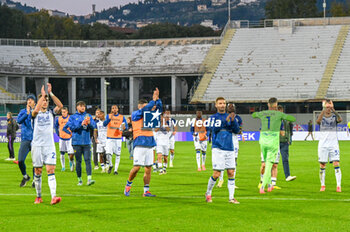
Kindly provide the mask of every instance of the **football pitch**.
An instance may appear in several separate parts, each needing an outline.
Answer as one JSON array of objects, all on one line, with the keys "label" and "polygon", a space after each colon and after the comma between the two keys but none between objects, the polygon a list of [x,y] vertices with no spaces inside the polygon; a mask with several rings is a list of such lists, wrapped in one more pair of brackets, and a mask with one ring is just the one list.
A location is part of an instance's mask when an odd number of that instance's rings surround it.
[{"label": "football pitch", "polygon": [[[92,186],[87,186],[85,169],[83,161],[83,186],[77,186],[76,173],[68,170],[62,173],[59,159],[57,159],[56,177],[57,181],[57,195],[62,197],[62,202],[51,207],[49,189],[47,182],[47,173],[43,174],[43,204],[33,205],[36,193],[29,183],[23,188],[18,187],[22,177],[17,165],[4,160],[8,157],[7,144],[0,143],[0,231],[134,231],[350,231],[350,143],[340,141],[342,181],[342,193],[337,193],[334,169],[329,163],[326,169],[326,192],[319,192],[319,166],[317,159],[317,142],[294,142],[290,149],[290,162],[291,174],[298,176],[295,181],[285,182],[282,163],[279,164],[277,185],[283,188],[260,196],[257,186],[260,178],[260,152],[258,142],[240,142],[236,182],[237,188],[234,196],[242,204],[236,205],[228,203],[227,174],[223,188],[213,188],[213,203],[206,203],[204,196],[209,178],[212,174],[211,165],[211,151],[208,147],[207,162],[207,171],[197,172],[194,147],[192,142],[176,142],[174,168],[169,168],[166,175],[152,174],[150,191],[158,196],[154,198],[143,198],[143,169],[134,181],[130,197],[124,197],[123,191],[132,163],[123,143],[122,157],[118,175],[100,173],[102,170],[93,170],[93,178],[97,182]],[[26,161],[27,169],[32,179],[30,153]],[[16,144],[16,157],[20,144]],[[66,170],[69,165],[66,156]]]}]

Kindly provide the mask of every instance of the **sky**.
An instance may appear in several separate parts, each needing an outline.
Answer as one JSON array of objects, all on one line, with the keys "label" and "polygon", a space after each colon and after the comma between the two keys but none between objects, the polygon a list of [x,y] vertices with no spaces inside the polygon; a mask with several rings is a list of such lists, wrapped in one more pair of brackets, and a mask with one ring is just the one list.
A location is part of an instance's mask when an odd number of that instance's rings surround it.
[{"label": "sky", "polygon": [[84,15],[88,14],[92,12],[92,4],[96,4],[96,11],[100,11],[114,6],[119,6],[124,5],[131,2],[138,2],[138,0],[12,0],[20,3],[35,7],[39,9],[44,8],[46,9],[57,10],[76,15]]}]

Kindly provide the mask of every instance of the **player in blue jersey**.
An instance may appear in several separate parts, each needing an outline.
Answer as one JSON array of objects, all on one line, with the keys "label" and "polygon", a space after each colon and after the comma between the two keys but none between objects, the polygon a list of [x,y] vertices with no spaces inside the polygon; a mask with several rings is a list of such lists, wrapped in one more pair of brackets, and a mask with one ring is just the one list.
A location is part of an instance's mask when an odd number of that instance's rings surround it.
[{"label": "player in blue jersey", "polygon": [[153,136],[153,131],[147,128],[143,128],[143,116],[145,111],[150,111],[154,106],[161,111],[162,107],[162,103],[159,97],[159,91],[157,87],[153,94],[153,100],[148,103],[147,101],[143,99],[139,100],[138,106],[138,110],[132,113],[132,121],[134,144],[134,152],[133,167],[130,172],[125,188],[124,193],[125,196],[130,196],[130,193],[133,180],[142,166],[144,167],[145,171],[143,181],[144,179],[144,197],[156,197],[149,190],[149,186],[151,177],[151,173],[153,161],[153,147],[157,145]]},{"label": "player in blue jersey", "polygon": [[209,179],[206,194],[206,202],[212,202],[212,190],[215,185],[216,181],[220,175],[221,171],[227,169],[228,179],[229,203],[240,204],[234,197],[235,185],[235,181],[234,174],[236,166],[234,148],[232,137],[232,133],[239,133],[240,129],[238,124],[235,119],[235,112],[226,113],[226,100],[222,97],[218,97],[215,102],[215,106],[217,109],[217,113],[213,115],[209,118],[210,122],[210,129],[212,133],[212,155],[213,175]]},{"label": "player in blue jersey", "polygon": [[30,94],[27,98],[27,104],[25,109],[22,109],[18,115],[17,120],[18,123],[21,124],[21,141],[20,148],[18,154],[18,162],[19,168],[23,176],[23,178],[20,184],[20,187],[24,187],[26,184],[30,179],[29,175],[27,174],[26,169],[25,161],[27,156],[31,149],[31,144],[33,137],[33,129],[31,119],[31,113],[35,107],[35,103],[36,99],[34,95]]},{"label": "player in blue jersey", "polygon": [[[235,114],[235,118],[234,119],[238,124],[240,129],[239,133],[232,133],[232,137],[234,148],[235,157],[236,167],[234,175],[234,177],[236,177],[237,171],[237,164],[239,148],[239,137],[238,139],[239,134],[242,134],[243,123],[241,118],[239,115]],[[228,113],[232,113],[232,112],[236,113],[236,111],[235,104],[231,103],[228,103],[227,107],[227,111]],[[224,182],[223,178],[224,176],[224,171],[221,171],[221,174],[219,178],[219,182],[217,186],[217,187],[221,188]],[[236,186],[235,184],[235,188],[239,188]]]}]

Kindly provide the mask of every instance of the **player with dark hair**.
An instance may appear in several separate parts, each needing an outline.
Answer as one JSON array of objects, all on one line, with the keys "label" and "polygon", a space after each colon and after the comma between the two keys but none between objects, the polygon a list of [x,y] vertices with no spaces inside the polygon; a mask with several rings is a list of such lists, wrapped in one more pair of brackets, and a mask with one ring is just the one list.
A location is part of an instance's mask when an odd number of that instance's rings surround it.
[{"label": "player with dark hair", "polygon": [[[84,156],[85,166],[86,164],[87,180],[87,185],[89,186],[95,183],[95,180],[92,180],[91,159],[91,146],[90,131],[96,128],[95,122],[90,114],[86,113],[86,103],[83,101],[78,101],[76,105],[77,112],[73,116],[72,114],[63,129],[63,131],[69,134],[72,133],[72,144],[75,151],[76,165],[76,171],[78,179],[78,186],[81,186],[83,183],[81,175],[81,170],[82,156]],[[70,128],[71,132],[67,129]]]},{"label": "player with dark hair", "polygon": [[118,168],[120,163],[120,159],[122,144],[122,133],[124,129],[127,129],[127,122],[124,116],[119,113],[119,109],[117,105],[112,105],[110,114],[108,114],[103,124],[103,125],[107,127],[107,137],[106,146],[105,151],[106,149],[106,154],[109,165],[108,173],[111,173],[113,166],[112,157],[114,153],[116,156],[114,170],[114,174],[117,175],[118,173]]},{"label": "player with dark hair", "polygon": [[207,189],[205,196],[208,203],[212,202],[212,190],[215,185],[216,181],[220,175],[221,171],[227,170],[228,180],[229,202],[235,204],[240,204],[234,197],[235,187],[235,181],[234,174],[236,166],[235,159],[234,147],[232,139],[232,133],[238,133],[240,129],[238,124],[235,119],[235,113],[231,112],[230,114],[226,112],[226,100],[222,97],[218,97],[215,102],[215,106],[217,109],[217,113],[211,116],[208,120],[210,120],[210,129],[212,133],[212,155],[213,175],[209,179]]},{"label": "player with dark hair", "polygon": [[260,193],[263,194],[265,193],[264,189],[268,183],[268,190],[270,193],[273,189],[271,182],[271,171],[272,167],[276,160],[278,154],[279,148],[280,131],[282,119],[293,122],[295,121],[295,117],[282,113],[277,110],[278,103],[277,98],[270,98],[268,102],[268,110],[263,111],[259,112],[254,112],[252,115],[253,118],[260,118],[261,122],[261,129],[259,142],[264,161],[265,161],[265,169],[264,173],[263,182],[260,188]]},{"label": "player with dark hair", "polygon": [[144,120],[143,115],[145,111],[150,111],[154,106],[161,111],[162,107],[162,103],[159,97],[159,91],[157,87],[153,94],[153,100],[148,103],[147,100],[141,99],[138,104],[138,110],[132,113],[133,139],[134,137],[134,152],[133,167],[129,173],[129,177],[126,184],[124,192],[125,196],[130,196],[131,187],[134,179],[142,165],[145,170],[143,181],[144,179],[144,197],[156,197],[149,190],[149,186],[151,177],[152,165],[154,156],[153,155],[153,147],[156,146],[156,143],[153,136],[153,131],[143,128],[143,122]]},{"label": "player with dark hair", "polygon": [[56,159],[56,151],[53,134],[54,122],[54,115],[60,113],[63,106],[61,102],[52,92],[52,87],[50,83],[48,83],[48,93],[56,106],[54,109],[49,109],[49,98],[46,93],[43,85],[41,89],[41,93],[38,98],[39,98],[38,102],[35,108],[32,112],[32,117],[34,128],[33,132],[32,151],[31,149],[33,166],[35,170],[35,174],[34,179],[37,196],[35,200],[34,204],[39,204],[43,202],[41,197],[42,183],[42,173],[43,165],[45,165],[48,176],[48,184],[50,189],[51,197],[51,205],[56,204],[60,202],[61,198],[56,196],[56,179],[55,175]]},{"label": "player with dark hair", "polygon": [[67,107],[63,107],[61,111],[62,115],[56,118],[55,123],[56,134],[59,136],[59,145],[60,157],[62,169],[61,171],[65,171],[65,153],[67,153],[69,157],[69,161],[70,169],[73,173],[74,169],[74,151],[72,145],[72,135],[68,134],[63,131],[63,128],[68,121],[70,116],[69,117],[69,112]]},{"label": "player with dark hair", "polygon": [[[29,180],[31,176],[27,175],[25,161],[28,154],[31,150],[31,145],[33,137],[33,129],[31,120],[32,116],[32,112],[35,106],[36,97],[34,95],[30,94],[27,98],[27,104],[25,109],[22,109],[18,115],[17,120],[18,123],[21,124],[21,141],[20,148],[18,154],[18,162],[19,168],[23,176],[23,178],[20,184],[20,187],[24,187]],[[34,186],[34,181],[32,186],[33,188]],[[34,168],[33,170],[33,175],[34,173]]]}]

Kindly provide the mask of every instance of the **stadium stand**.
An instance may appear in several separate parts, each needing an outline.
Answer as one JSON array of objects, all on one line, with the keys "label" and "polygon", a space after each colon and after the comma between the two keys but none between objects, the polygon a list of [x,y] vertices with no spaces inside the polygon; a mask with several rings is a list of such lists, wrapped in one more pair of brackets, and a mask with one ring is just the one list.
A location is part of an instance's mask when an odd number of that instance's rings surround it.
[{"label": "stadium stand", "polygon": [[349,26],[342,26],[332,52],[327,64],[325,71],[317,92],[316,97],[318,99],[323,99],[325,98],[331,81],[339,59],[341,53],[343,49],[343,47],[349,31]]},{"label": "stadium stand", "polygon": [[335,98],[339,100],[345,100],[349,101],[350,99],[350,88],[349,90],[350,82],[349,76],[350,70],[350,36],[350,31],[348,31],[347,35],[347,39],[346,39],[335,70],[327,93],[327,97],[331,98]]},{"label": "stadium stand", "polygon": [[292,34],[280,34],[276,28],[242,29],[238,29],[226,51],[201,101],[202,102],[212,102],[219,95],[231,100],[238,102],[244,102],[259,101],[275,96],[284,101],[294,101],[312,99],[316,98],[316,92],[321,80],[341,27],[341,26],[307,26],[303,27],[296,27]]},{"label": "stadium stand", "polygon": [[212,45],[210,44],[204,44],[202,45],[164,46],[148,46],[150,47],[139,46],[111,48],[90,48],[54,47],[46,48],[32,47],[0,46],[0,52],[4,54],[8,53],[10,56],[1,56],[0,61],[1,69],[5,71],[12,72],[30,74],[36,73],[40,74],[57,75],[80,75],[123,74],[150,74],[155,73],[159,74],[166,73],[197,73],[202,63],[205,56]]},{"label": "stadium stand", "polygon": [[199,83],[197,88],[196,89],[192,98],[191,97],[191,102],[194,103],[199,102],[207,89],[210,82],[214,74],[217,69],[220,62],[230,42],[235,33],[235,29],[228,29],[225,34],[221,43],[221,44],[217,45],[213,45],[207,54],[205,58],[201,67],[201,70],[205,71],[204,72],[204,74]]}]

